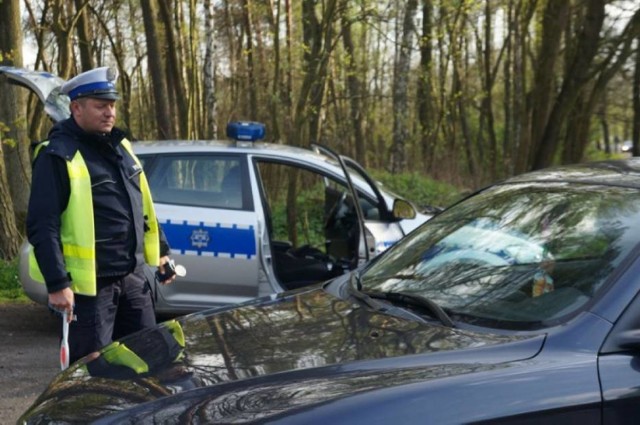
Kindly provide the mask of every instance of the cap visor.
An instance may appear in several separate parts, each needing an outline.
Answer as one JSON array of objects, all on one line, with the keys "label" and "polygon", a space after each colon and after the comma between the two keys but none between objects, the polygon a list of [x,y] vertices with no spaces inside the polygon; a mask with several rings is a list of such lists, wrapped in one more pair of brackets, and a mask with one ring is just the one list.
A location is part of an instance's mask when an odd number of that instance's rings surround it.
[{"label": "cap visor", "polygon": [[92,98],[110,100],[119,100],[120,98],[118,94],[118,93],[111,92],[109,93],[87,93],[76,97],[76,99],[85,98]]}]

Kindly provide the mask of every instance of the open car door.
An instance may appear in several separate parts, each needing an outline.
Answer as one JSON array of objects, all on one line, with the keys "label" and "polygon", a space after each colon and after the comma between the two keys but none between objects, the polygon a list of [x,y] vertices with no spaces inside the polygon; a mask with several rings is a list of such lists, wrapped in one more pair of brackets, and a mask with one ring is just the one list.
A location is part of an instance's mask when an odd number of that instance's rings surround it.
[{"label": "open car door", "polygon": [[62,121],[70,116],[69,107],[70,100],[67,95],[62,94],[60,90],[65,81],[59,77],[49,73],[29,70],[22,68],[4,66],[0,66],[0,78],[5,79],[8,83],[24,87],[35,93],[43,104],[45,113],[55,122]]},{"label": "open car door", "polygon": [[[355,217],[357,221],[357,234],[356,260],[352,267],[356,267],[361,265],[388,248],[392,244],[404,236],[402,229],[398,223],[403,219],[411,219],[415,217],[416,212],[408,202],[396,200],[393,211],[388,208],[384,197],[373,179],[360,164],[348,157],[338,154],[328,147],[312,143],[312,148],[336,160],[342,169],[350,195],[352,205],[345,205],[345,194],[336,202],[332,210],[336,211],[340,209],[355,211]],[[362,179],[362,184],[369,186],[374,199],[370,200],[356,188],[352,178]],[[338,226],[333,226],[335,234],[346,232]],[[328,240],[338,241],[337,235],[327,235]],[[332,224],[335,214],[330,211],[328,222]],[[406,204],[406,211],[402,211],[395,206]],[[327,231],[332,226],[327,226]]]},{"label": "open car door", "polygon": [[[348,189],[351,193],[353,201],[352,207],[356,213],[358,234],[357,235],[357,255],[355,261],[354,267],[360,266],[371,258],[369,248],[373,241],[366,237],[364,214],[359,201],[360,197],[354,186],[343,157],[328,147],[318,144],[312,143],[311,147],[315,150],[335,159],[342,169]],[[332,209],[337,210],[342,202],[346,197],[342,197]]]}]

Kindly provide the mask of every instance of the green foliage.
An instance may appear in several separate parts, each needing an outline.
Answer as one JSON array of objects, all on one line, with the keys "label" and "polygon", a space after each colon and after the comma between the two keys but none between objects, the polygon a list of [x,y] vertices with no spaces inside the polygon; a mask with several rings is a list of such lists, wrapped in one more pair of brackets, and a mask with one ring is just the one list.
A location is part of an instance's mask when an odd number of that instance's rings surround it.
[{"label": "green foliage", "polygon": [[11,261],[7,261],[0,259],[0,302],[9,300],[14,301],[27,301],[27,298],[23,291],[18,278],[18,273],[17,258]]},{"label": "green foliage", "polygon": [[616,159],[624,159],[629,157],[629,155],[624,153],[617,152],[607,153],[603,150],[597,148],[594,144],[590,144],[585,151],[584,157],[586,162],[597,161],[609,160]]},{"label": "green foliage", "polygon": [[446,207],[459,199],[465,194],[465,190],[444,182],[434,180],[414,172],[410,173],[398,173],[392,174],[385,171],[378,171],[370,170],[370,172],[384,187],[393,192],[410,201],[419,207],[435,206],[436,207]]},{"label": "green foliage", "polygon": [[[298,236],[297,247],[307,244],[317,247],[322,247],[324,244],[324,233],[323,235],[324,224],[322,220],[324,216],[323,206],[323,187],[320,185],[313,185],[311,187],[301,190],[296,197],[296,231]],[[273,230],[275,239],[281,241],[289,241],[287,220],[286,199],[281,199],[271,204],[272,212]]]},{"label": "green foliage", "polygon": [[[387,172],[370,170],[371,174],[388,190],[414,203],[419,209],[429,206],[446,207],[463,196],[464,191],[457,187],[422,176],[417,173],[408,173],[392,174]],[[324,246],[324,225],[323,220],[325,215],[323,186],[319,183],[303,188],[296,196],[296,229],[298,237],[296,247],[308,244],[319,248]],[[289,241],[287,220],[286,199],[277,199],[272,202],[271,208],[274,236],[277,241]]]}]

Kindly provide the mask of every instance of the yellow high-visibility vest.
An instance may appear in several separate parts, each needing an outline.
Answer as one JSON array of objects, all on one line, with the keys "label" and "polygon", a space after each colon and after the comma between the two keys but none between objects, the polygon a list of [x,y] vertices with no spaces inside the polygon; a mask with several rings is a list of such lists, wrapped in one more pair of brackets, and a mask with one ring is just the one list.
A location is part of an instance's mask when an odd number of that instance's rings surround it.
[{"label": "yellow high-visibility vest", "polygon": [[[96,264],[94,219],[90,175],[82,155],[77,151],[71,161],[66,161],[70,184],[70,195],[67,207],[61,216],[61,226],[60,233],[66,270],[72,276],[71,288],[74,293],[91,296],[96,296]],[[158,266],[160,254],[159,230],[150,190],[145,174],[140,173],[140,185],[142,196],[143,212],[147,226],[144,236],[144,256],[147,263],[152,266]],[[32,246],[30,246],[29,255],[29,271],[31,278],[40,283],[44,283],[44,278],[36,261]],[[124,138],[121,144],[141,168],[140,162],[133,153],[130,142]],[[44,142],[35,152],[36,156],[41,147],[49,142]]]}]

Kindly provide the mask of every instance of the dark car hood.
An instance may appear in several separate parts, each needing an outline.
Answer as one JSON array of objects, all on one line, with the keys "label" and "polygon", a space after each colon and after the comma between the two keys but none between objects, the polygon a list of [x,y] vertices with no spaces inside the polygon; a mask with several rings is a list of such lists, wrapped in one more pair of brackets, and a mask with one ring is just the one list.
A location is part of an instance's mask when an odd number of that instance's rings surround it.
[{"label": "dark car hood", "polygon": [[175,415],[176,409],[227,421],[249,416],[248,420],[280,413],[286,410],[376,388],[398,385],[505,367],[510,363],[535,356],[542,346],[543,336],[510,336],[473,332],[399,318],[356,303],[337,298],[319,288],[281,297],[246,304],[236,308],[217,309],[190,315],[132,335],[104,348],[95,360],[83,359],[58,376],[23,417],[31,420],[88,421],[114,414],[114,424],[139,413],[139,419],[151,412],[156,421],[168,414]]}]

